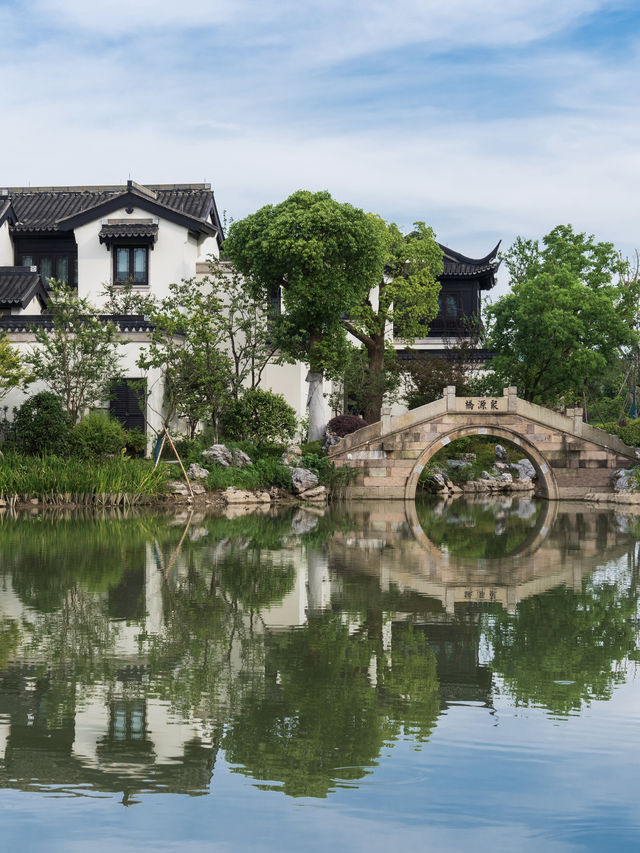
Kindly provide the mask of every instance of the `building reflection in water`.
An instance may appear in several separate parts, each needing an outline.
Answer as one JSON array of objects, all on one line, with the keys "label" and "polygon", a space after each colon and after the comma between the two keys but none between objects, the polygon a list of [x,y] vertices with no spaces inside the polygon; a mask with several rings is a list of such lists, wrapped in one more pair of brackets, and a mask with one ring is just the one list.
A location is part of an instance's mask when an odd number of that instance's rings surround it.
[{"label": "building reflection in water", "polygon": [[[580,614],[587,580],[604,565],[629,559],[631,607],[638,602],[635,519],[579,504],[536,502],[516,497],[506,501],[413,504],[364,502],[322,512],[311,509],[224,519],[186,514],[176,517],[33,519],[3,519],[0,639],[0,784],[9,788],[123,792],[123,802],[132,803],[139,792],[168,791],[198,795],[209,791],[219,748],[237,769],[294,795],[325,796],[334,785],[350,785],[372,770],[383,744],[404,736],[427,741],[443,706],[467,701],[491,707],[496,664],[481,653],[483,635],[492,629],[497,659],[519,700],[546,695],[510,675],[515,613],[526,630],[522,603],[560,587],[568,591],[563,613]],[[633,628],[598,663],[600,676],[634,642]],[[607,684],[588,672],[584,682],[606,691]],[[594,600],[606,601],[601,589]]]}]

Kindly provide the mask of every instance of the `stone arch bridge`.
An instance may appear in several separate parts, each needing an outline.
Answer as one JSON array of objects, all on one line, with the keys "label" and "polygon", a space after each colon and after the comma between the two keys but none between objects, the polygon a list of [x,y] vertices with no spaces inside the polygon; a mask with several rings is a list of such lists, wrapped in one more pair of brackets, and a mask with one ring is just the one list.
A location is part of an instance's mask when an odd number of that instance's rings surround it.
[{"label": "stone arch bridge", "polygon": [[582,422],[582,408],[570,409],[561,414],[518,398],[516,387],[506,388],[502,397],[457,397],[455,387],[448,386],[441,399],[398,416],[391,416],[388,410],[383,410],[383,419],[348,436],[330,450],[330,457],[336,465],[354,467],[359,473],[346,490],[346,497],[372,499],[413,499],[420,474],[431,458],[451,441],[470,435],[485,435],[517,445],[533,464],[537,472],[539,493],[550,500],[584,498],[588,493],[612,491],[611,474],[617,468],[640,464],[635,451],[616,437]]}]

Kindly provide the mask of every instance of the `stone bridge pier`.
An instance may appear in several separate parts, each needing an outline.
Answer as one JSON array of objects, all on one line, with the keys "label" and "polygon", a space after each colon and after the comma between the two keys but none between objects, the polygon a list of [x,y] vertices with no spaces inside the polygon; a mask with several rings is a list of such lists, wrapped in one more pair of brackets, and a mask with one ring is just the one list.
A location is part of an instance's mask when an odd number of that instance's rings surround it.
[{"label": "stone bridge pier", "polygon": [[637,465],[639,461],[634,448],[628,447],[617,437],[584,423],[581,408],[571,409],[562,414],[518,398],[516,387],[505,388],[502,397],[457,397],[455,386],[444,388],[443,398],[395,417],[384,409],[382,420],[347,436],[329,451],[335,465],[355,468],[358,474],[345,491],[345,497],[365,499],[414,499],[420,473],[434,455],[453,440],[472,435],[485,435],[517,445],[537,470],[539,494],[549,499],[583,499],[588,493],[612,491],[611,473],[617,468]]}]

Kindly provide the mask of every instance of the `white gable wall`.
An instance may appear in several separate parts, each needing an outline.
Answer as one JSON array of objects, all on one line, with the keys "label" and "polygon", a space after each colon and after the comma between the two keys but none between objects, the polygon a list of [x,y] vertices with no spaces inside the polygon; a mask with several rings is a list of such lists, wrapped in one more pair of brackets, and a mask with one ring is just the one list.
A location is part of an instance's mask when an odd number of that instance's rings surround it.
[{"label": "white gable wall", "polygon": [[203,255],[218,254],[217,240],[213,236],[196,238],[183,226],[159,217],[154,217],[142,208],[135,208],[129,215],[124,208],[112,212],[107,216],[77,227],[74,232],[78,249],[78,288],[79,296],[87,298],[100,308],[105,304],[104,287],[113,280],[113,258],[112,249],[100,243],[99,234],[104,220],[128,220],[132,222],[156,218],[158,222],[157,242],[148,251],[148,285],[135,288],[141,292],[162,299],[169,295],[168,285],[196,275],[196,264]]}]

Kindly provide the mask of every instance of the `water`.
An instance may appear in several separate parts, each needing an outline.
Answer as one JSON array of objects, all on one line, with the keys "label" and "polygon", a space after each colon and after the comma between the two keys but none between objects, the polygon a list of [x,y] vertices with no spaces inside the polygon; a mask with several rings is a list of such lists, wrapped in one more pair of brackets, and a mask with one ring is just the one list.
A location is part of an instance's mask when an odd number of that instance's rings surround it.
[{"label": "water", "polygon": [[231,517],[155,514],[0,517],[0,813],[4,849],[62,851],[359,850],[639,850],[638,790],[640,699],[638,671],[638,518],[583,504],[538,502],[517,498],[481,502],[372,503]]}]

